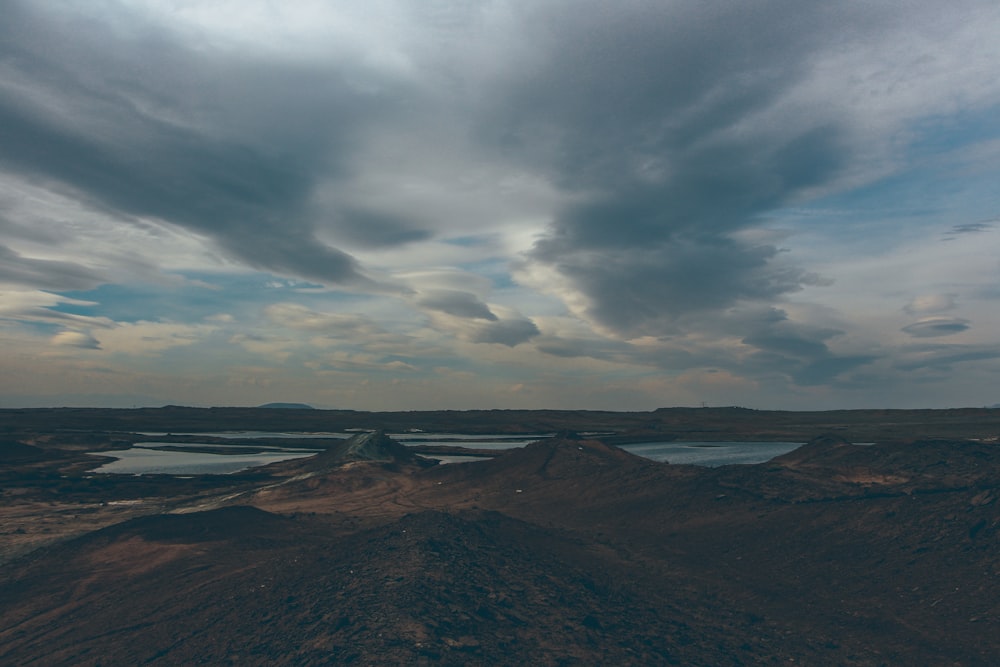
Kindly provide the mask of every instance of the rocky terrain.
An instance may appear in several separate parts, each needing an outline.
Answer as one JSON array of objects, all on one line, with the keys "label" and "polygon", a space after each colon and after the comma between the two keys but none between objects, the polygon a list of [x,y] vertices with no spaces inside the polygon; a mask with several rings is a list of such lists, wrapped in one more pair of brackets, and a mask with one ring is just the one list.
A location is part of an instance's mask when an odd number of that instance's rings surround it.
[{"label": "rocky terrain", "polygon": [[948,438],[996,438],[1000,432],[1000,409],[974,408],[939,410],[848,410],[809,412],[765,411],[734,407],[712,408],[666,408],[642,412],[539,410],[488,410],[367,413],[350,410],[231,408],[196,408],[169,406],[162,408],[117,409],[73,408],[0,409],[0,436],[59,432],[61,442],[71,433],[81,436],[94,433],[125,434],[136,431],[195,432],[235,430],[339,432],[350,428],[394,432],[416,429],[430,432],[535,434],[565,431],[598,432],[617,443],[655,439],[714,441],[736,440],[805,441],[821,433],[835,433],[856,443],[890,439]]},{"label": "rocky terrain", "polygon": [[283,462],[243,474],[179,479],[88,475],[82,453],[50,446],[59,438],[10,438],[2,462],[5,565],[0,566],[0,664],[33,665],[386,665],[409,664],[484,665],[993,665],[1000,664],[1000,447],[994,442],[954,439],[894,439],[862,447],[830,433],[766,464],[715,468],[669,465],[642,459],[595,439],[567,433],[481,462],[430,467],[379,433],[359,436],[314,457]]}]

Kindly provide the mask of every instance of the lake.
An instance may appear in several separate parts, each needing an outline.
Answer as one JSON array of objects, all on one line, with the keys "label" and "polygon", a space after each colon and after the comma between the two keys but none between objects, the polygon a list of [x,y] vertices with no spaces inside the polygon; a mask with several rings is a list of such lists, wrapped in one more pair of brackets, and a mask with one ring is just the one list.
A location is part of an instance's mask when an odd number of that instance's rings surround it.
[{"label": "lake", "polygon": [[[192,475],[197,474],[229,474],[283,460],[313,456],[317,451],[263,445],[255,453],[212,453],[182,450],[189,448],[225,450],[225,444],[150,442],[138,443],[129,450],[94,453],[103,456],[112,456],[117,459],[94,470],[99,473]],[[628,452],[660,462],[716,467],[724,465],[761,463],[799,447],[802,443],[777,442],[685,442],[673,441],[630,444],[620,447]],[[448,445],[500,450],[522,447],[550,435],[542,434],[533,436],[436,434],[430,433],[398,433],[389,436],[405,445]],[[244,432],[201,434],[207,436],[249,439],[316,438],[349,437],[353,433],[327,433],[307,434]],[[442,455],[433,457],[450,464],[481,460],[467,457]],[[165,451],[154,447],[171,447],[175,451]],[[247,445],[232,445],[244,450]],[[153,437],[165,434],[147,434]]]},{"label": "lake", "polygon": [[258,452],[250,454],[221,454],[192,451],[167,451],[151,448],[158,446],[168,446],[182,450],[187,447],[198,448],[208,447],[224,449],[226,445],[185,443],[148,443],[139,443],[127,450],[93,453],[102,456],[114,456],[116,460],[105,464],[94,470],[99,473],[192,475],[197,474],[230,474],[254,467],[285,460],[313,456],[318,450],[287,449],[283,448],[263,448]]},{"label": "lake", "polygon": [[686,464],[713,467],[736,464],[753,464],[762,463],[800,447],[804,443],[774,442],[657,442],[623,445],[621,448],[634,454],[657,461],[675,464]]}]

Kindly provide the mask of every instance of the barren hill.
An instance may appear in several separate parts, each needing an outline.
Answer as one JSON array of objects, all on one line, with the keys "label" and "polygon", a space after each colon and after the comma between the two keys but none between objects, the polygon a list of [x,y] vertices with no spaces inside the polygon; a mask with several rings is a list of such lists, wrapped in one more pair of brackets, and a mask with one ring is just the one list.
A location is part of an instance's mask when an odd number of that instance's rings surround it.
[{"label": "barren hill", "polygon": [[506,453],[491,461],[424,468],[404,460],[353,460],[317,467],[315,458],[291,462],[272,481],[211,499],[203,495],[182,513],[154,514],[105,528],[33,553],[0,569],[0,663],[26,665],[239,664],[243,665],[408,664],[487,665],[559,664],[682,665],[992,665],[1000,663],[1000,502],[1000,459],[996,445],[958,441],[928,441],[858,446],[828,438],[766,464],[709,469],[654,463],[590,439],[556,438]]}]

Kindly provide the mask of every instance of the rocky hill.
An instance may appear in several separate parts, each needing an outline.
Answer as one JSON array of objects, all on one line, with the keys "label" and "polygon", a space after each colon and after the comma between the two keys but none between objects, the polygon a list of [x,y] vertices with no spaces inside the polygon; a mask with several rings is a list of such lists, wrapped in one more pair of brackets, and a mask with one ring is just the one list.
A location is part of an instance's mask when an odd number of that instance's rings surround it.
[{"label": "rocky hill", "polygon": [[403,465],[413,465],[423,467],[431,466],[435,463],[416,455],[414,451],[387,436],[383,430],[359,433],[345,440],[336,442],[324,451],[317,455],[304,460],[279,463],[274,466],[274,470],[285,470],[298,473],[303,471],[314,473],[334,470],[346,465],[356,463],[377,463]]},{"label": "rocky hill", "polygon": [[593,440],[566,437],[544,440],[484,462],[428,467],[411,465],[384,435],[366,434],[317,465],[322,456],[288,463],[302,467],[239,493],[206,496],[166,514],[152,512],[31,553],[0,568],[0,663],[24,665],[238,664],[243,665],[551,665],[574,664],[657,665],[1000,665],[1000,447],[977,442],[940,440],[858,446],[829,436],[766,464],[709,469],[654,463]]}]

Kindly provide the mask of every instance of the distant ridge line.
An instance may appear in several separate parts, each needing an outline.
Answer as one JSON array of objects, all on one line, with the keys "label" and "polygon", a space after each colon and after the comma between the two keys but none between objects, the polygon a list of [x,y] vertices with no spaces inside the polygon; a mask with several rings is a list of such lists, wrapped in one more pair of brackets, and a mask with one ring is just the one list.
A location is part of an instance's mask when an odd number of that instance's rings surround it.
[{"label": "distant ridge line", "polygon": [[257,406],[258,408],[275,409],[293,409],[314,410],[314,406],[302,403],[273,402]]}]

